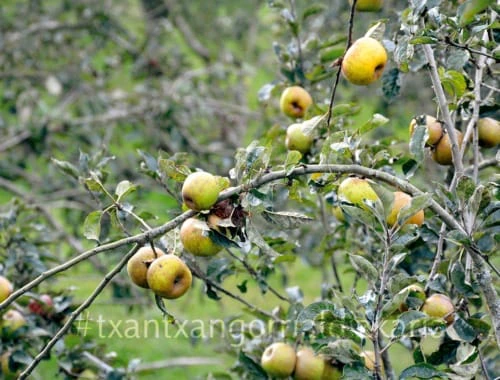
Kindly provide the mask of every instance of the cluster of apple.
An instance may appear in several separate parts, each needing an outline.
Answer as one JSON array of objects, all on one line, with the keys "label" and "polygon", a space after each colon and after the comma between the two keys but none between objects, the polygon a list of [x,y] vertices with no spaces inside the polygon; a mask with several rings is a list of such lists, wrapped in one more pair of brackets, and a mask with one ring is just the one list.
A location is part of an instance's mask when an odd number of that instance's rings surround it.
[{"label": "cluster of apple", "polygon": [[[142,288],[150,289],[158,296],[168,299],[176,299],[185,294],[192,284],[192,273],[183,260],[174,254],[165,254],[161,249],[150,247],[141,247],[130,259],[127,264],[128,275],[133,283]],[[216,204],[220,191],[228,186],[228,179],[219,177],[206,172],[194,172],[185,179],[182,189],[182,196],[185,207],[197,211],[204,211],[209,210]],[[196,256],[213,256],[223,248],[214,242],[208,234],[210,227],[205,219],[194,217],[186,220],[182,225],[180,231],[180,239],[185,250]],[[209,213],[207,218],[212,228],[216,228],[216,214]]]},{"label": "cluster of apple", "polygon": [[[409,128],[410,134],[412,136],[417,125],[426,125],[428,137],[425,144],[432,149],[432,157],[434,161],[441,165],[452,165],[452,151],[449,136],[445,131],[441,123],[435,118],[429,115],[421,115],[411,120]],[[500,122],[492,118],[486,117],[478,120],[477,124],[479,145],[485,148],[490,148],[500,144]],[[461,146],[463,141],[463,134],[459,130],[455,130],[459,146]]]}]

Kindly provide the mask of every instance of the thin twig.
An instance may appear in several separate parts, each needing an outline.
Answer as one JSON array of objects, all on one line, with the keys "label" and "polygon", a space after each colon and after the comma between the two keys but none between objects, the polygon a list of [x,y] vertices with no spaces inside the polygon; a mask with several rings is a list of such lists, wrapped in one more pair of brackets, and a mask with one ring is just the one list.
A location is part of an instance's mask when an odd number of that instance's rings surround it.
[{"label": "thin twig", "polygon": [[444,40],[443,42],[452,46],[462,49],[466,50],[471,53],[483,56],[483,57],[493,59],[496,63],[500,62],[500,59],[493,56],[493,55],[486,53],[484,48],[480,51],[481,50],[476,50],[471,48],[466,45],[462,45],[455,42],[451,40],[450,36],[445,36]]}]

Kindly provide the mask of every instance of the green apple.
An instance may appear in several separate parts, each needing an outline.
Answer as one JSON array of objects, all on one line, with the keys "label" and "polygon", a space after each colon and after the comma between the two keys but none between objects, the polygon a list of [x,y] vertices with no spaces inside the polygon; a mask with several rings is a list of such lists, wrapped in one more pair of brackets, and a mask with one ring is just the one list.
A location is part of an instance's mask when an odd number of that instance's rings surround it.
[{"label": "green apple", "polygon": [[18,377],[19,371],[14,371],[12,370],[10,365],[9,364],[12,353],[8,351],[0,355],[0,366],[1,370],[0,374],[0,378],[8,380],[12,380]]},{"label": "green apple", "polygon": [[147,281],[147,271],[149,266],[157,257],[165,255],[163,251],[155,247],[154,251],[150,246],[146,246],[139,249],[129,260],[127,264],[127,270],[129,277],[133,283],[140,287],[145,288],[149,288]]},{"label": "green apple", "polygon": [[[443,165],[453,165],[452,157],[452,153],[451,142],[447,133],[443,135],[443,136],[435,147],[432,157],[438,164]],[[463,139],[463,135],[460,131],[456,130],[456,133],[459,147],[461,147]]]},{"label": "green apple", "polygon": [[437,144],[443,135],[443,129],[441,123],[435,118],[429,115],[421,115],[416,118],[412,119],[409,127],[410,135],[413,135],[415,128],[417,124],[417,119],[424,119],[422,120],[418,120],[420,124],[425,124],[427,128],[428,134],[428,138],[425,145],[432,146]]},{"label": "green apple", "polygon": [[[424,289],[418,284],[413,284],[406,287],[399,292],[399,293],[408,292],[408,296],[407,297],[417,298],[423,301],[425,300],[426,296]],[[404,302],[399,306],[399,310],[402,312],[408,311],[409,309],[409,305],[405,302]]]},{"label": "green apple", "polygon": [[[383,0],[358,0],[356,4],[356,10],[362,12],[376,12],[382,9],[383,4]],[[348,1],[352,6],[352,0]]]},{"label": "green apple", "polygon": [[279,378],[285,378],[291,375],[295,369],[296,355],[294,348],[288,344],[280,342],[276,342],[267,347],[263,353],[261,360],[261,365],[268,375]]},{"label": "green apple", "polygon": [[10,296],[13,291],[13,287],[10,281],[6,278],[2,276],[0,276],[0,302],[2,302]]},{"label": "green apple", "polygon": [[454,320],[454,315],[455,309],[453,304],[451,300],[448,296],[441,294],[436,293],[427,298],[424,303],[421,310],[426,314],[432,317],[442,318],[448,323],[446,324],[451,324]]},{"label": "green apple", "polygon": [[211,208],[216,203],[220,190],[220,182],[215,175],[205,172],[193,172],[186,178],[182,187],[182,194],[183,202],[191,209],[196,211],[207,210]]},{"label": "green apple", "polygon": [[188,218],[182,225],[180,231],[180,238],[185,250],[196,256],[212,256],[218,253],[222,248],[221,246],[212,241],[208,234],[210,228],[206,222],[195,218]]},{"label": "green apple", "polygon": [[[387,217],[387,225],[392,226],[396,224],[398,215],[401,209],[411,204],[412,197],[404,192],[396,191],[394,194],[394,199],[390,213]],[[419,210],[416,214],[412,215],[409,219],[406,220],[405,224],[414,224],[420,226],[424,223],[424,210]]]},{"label": "green apple", "polygon": [[306,112],[313,102],[311,95],[303,88],[299,86],[292,86],[285,89],[281,95],[280,102],[280,108],[283,113],[288,116],[292,118],[303,118]]},{"label": "green apple", "polygon": [[98,376],[93,370],[89,369],[85,369],[85,370],[81,372],[78,376],[78,380],[98,380],[99,378]]},{"label": "green apple", "polygon": [[190,270],[184,262],[178,257],[172,254],[169,254],[161,256],[152,262],[147,271],[147,282],[152,291],[156,294],[164,298],[171,299],[175,299],[180,297],[186,293],[191,286],[192,280],[192,275]]},{"label": "green apple", "polygon": [[345,220],[345,216],[343,211],[340,206],[335,206],[332,208],[332,212],[333,214],[339,222],[344,222]]},{"label": "green apple", "polygon": [[286,134],[286,138],[285,143],[288,150],[295,150],[300,152],[303,154],[309,152],[313,142],[313,137],[304,133],[302,124],[291,124],[287,129]]},{"label": "green apple", "polygon": [[347,201],[364,209],[367,209],[367,207],[363,201],[364,200],[376,201],[378,197],[374,190],[372,188],[367,180],[355,177],[347,177],[339,186],[337,192],[339,199]]},{"label": "green apple", "polygon": [[486,117],[478,120],[477,125],[478,131],[479,143],[482,147],[489,148],[494,147],[500,144],[500,122],[492,118]]},{"label": "green apple", "polygon": [[9,310],[3,315],[2,322],[2,327],[7,329],[11,333],[16,331],[26,325],[26,321],[23,315],[19,312],[15,310]]},{"label": "green apple", "polygon": [[332,365],[329,361],[325,361],[324,366],[324,370],[322,375],[321,380],[340,380],[342,377],[343,373],[342,369],[336,366]]},{"label": "green apple", "polygon": [[354,42],[349,48],[343,58],[341,70],[345,78],[350,82],[356,85],[368,85],[380,78],[385,68],[388,59],[386,51],[383,45],[376,39],[369,37],[362,37]]},{"label": "green apple", "polygon": [[315,355],[314,351],[310,348],[306,347],[299,350],[296,355],[296,359],[294,375],[294,379],[299,380],[321,380],[323,375],[325,366],[325,362],[322,357]]}]

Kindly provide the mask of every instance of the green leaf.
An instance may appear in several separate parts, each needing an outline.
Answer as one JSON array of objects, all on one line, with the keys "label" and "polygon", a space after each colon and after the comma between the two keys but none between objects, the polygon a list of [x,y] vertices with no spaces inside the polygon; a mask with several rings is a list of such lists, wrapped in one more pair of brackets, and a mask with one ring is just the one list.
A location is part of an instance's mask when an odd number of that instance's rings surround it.
[{"label": "green leaf", "polygon": [[382,91],[387,102],[391,103],[398,96],[400,92],[401,86],[401,77],[400,72],[398,68],[392,68],[392,69],[385,71],[382,77]]},{"label": "green leaf", "polygon": [[446,70],[440,66],[439,70],[439,76],[444,89],[448,94],[457,98],[461,97],[465,92],[467,85],[464,75],[457,71],[453,70]]},{"label": "green leaf", "polygon": [[438,41],[436,38],[428,36],[419,36],[412,38],[409,42],[409,44],[413,45],[430,44],[434,44],[438,42]]},{"label": "green leaf", "polygon": [[177,182],[183,182],[186,178],[191,172],[187,166],[183,165],[179,165],[174,161],[170,159],[160,158],[158,161],[158,168],[161,173],[172,179]]},{"label": "green leaf", "polygon": [[303,225],[303,224],[312,222],[314,219],[300,213],[283,211],[281,212],[275,212],[264,210],[262,215],[268,222],[278,226],[283,229],[295,229]]},{"label": "green leaf", "polygon": [[322,4],[315,4],[308,7],[303,11],[302,20],[304,21],[309,17],[322,13],[327,8]]},{"label": "green leaf", "polygon": [[314,131],[321,123],[325,122],[327,118],[327,114],[323,114],[323,115],[316,116],[312,118],[301,123],[302,127],[302,132],[306,135],[310,136]]},{"label": "green leaf", "polygon": [[312,328],[317,317],[322,313],[326,311],[330,311],[333,313],[335,313],[336,308],[334,304],[329,302],[322,301],[320,302],[316,302],[309,305],[301,311],[297,317],[296,321],[300,330],[304,331],[308,330]]},{"label": "green leaf", "polygon": [[405,290],[397,293],[388,300],[384,305],[382,309],[382,317],[385,318],[389,316],[395,312],[397,310],[399,310],[400,306],[404,304],[407,298],[409,293],[409,289],[403,289]]},{"label": "green leaf", "polygon": [[466,342],[471,343],[476,339],[477,334],[473,326],[469,324],[463,319],[460,316],[456,315],[453,323],[447,330],[448,334],[452,339]]},{"label": "green leaf", "polygon": [[376,279],[380,278],[377,270],[373,264],[365,258],[361,256],[357,255],[349,255],[349,258],[354,268],[361,276],[363,278],[373,283]]},{"label": "green leaf", "polygon": [[285,169],[288,175],[294,168],[295,168],[300,161],[302,157],[302,155],[299,151],[293,150],[289,151],[288,150],[287,157],[285,163]]},{"label": "green leaf", "polygon": [[473,179],[467,176],[463,176],[459,178],[456,189],[457,195],[462,203],[462,204],[466,204],[473,194],[475,190],[476,186]]},{"label": "green leaf", "polygon": [[410,206],[406,206],[401,209],[398,215],[398,225],[402,225],[410,218],[418,212],[426,208],[431,204],[432,198],[431,194],[424,194],[413,197]]},{"label": "green leaf", "polygon": [[99,238],[101,230],[101,220],[103,213],[101,210],[97,210],[88,214],[84,221],[83,228],[83,234],[87,239],[99,241]]},{"label": "green leaf", "polygon": [[399,379],[402,380],[414,378],[425,379],[431,379],[435,377],[442,378],[447,378],[446,373],[442,372],[431,365],[426,363],[420,363],[411,366],[402,371]]},{"label": "green leaf", "polygon": [[328,345],[322,348],[317,352],[320,354],[335,358],[337,360],[345,364],[349,364],[357,361],[358,357],[359,346],[350,340],[346,339],[338,339],[333,342],[328,343]]},{"label": "green leaf", "polygon": [[385,31],[386,27],[384,22],[378,22],[370,28],[365,34],[364,36],[366,37],[370,37],[379,41],[382,41]]},{"label": "green leaf", "polygon": [[250,377],[251,379],[260,380],[267,380],[268,376],[266,372],[261,368],[261,366],[248,356],[242,351],[240,351],[238,359],[239,362],[243,367],[245,371]]},{"label": "green leaf", "polygon": [[471,285],[465,283],[465,272],[463,267],[461,263],[458,261],[452,264],[450,272],[450,278],[451,282],[454,286],[458,292],[468,297],[475,295],[473,289]]},{"label": "green leaf", "polygon": [[115,190],[115,195],[117,195],[117,201],[119,202],[123,197],[132,192],[136,190],[137,186],[127,180],[126,180],[119,182]]},{"label": "green leaf", "polygon": [[60,170],[64,173],[72,177],[73,178],[78,179],[79,175],[79,170],[72,164],[66,161],[61,161],[54,158],[50,159],[54,165]]},{"label": "green leaf", "polygon": [[[429,136],[428,133],[428,129],[425,125],[417,124],[414,129],[410,139],[409,148],[411,154],[419,166],[423,162],[424,158],[425,148],[426,142]],[[419,120],[418,118],[415,120]]]},{"label": "green leaf", "polygon": [[372,117],[369,121],[365,123],[362,127],[358,129],[358,134],[363,134],[368,132],[374,129],[384,125],[388,123],[389,119],[384,116],[380,114],[376,113]]},{"label": "green leaf", "polygon": [[459,25],[462,27],[466,26],[474,21],[476,15],[484,10],[495,2],[494,0],[468,0],[461,5],[458,9]]}]

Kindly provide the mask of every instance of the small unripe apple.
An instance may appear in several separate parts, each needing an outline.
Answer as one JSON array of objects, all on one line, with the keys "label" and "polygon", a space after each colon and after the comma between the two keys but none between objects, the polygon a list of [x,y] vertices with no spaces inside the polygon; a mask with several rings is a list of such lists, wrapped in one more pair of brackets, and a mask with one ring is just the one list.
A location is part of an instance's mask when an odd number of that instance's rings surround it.
[{"label": "small unripe apple", "polygon": [[[408,292],[408,297],[418,298],[422,301],[424,301],[426,297],[426,295],[424,290],[420,285],[416,284],[413,284],[406,287],[399,292],[399,293]],[[409,305],[405,302],[404,302],[399,306],[399,310],[402,312],[408,311],[409,309]]]},{"label": "small unripe apple", "polygon": [[292,118],[303,118],[306,112],[313,102],[311,95],[303,88],[299,86],[292,86],[285,89],[281,95],[280,102],[280,108],[283,113],[288,116]]},{"label": "small unripe apple", "polygon": [[314,351],[310,348],[306,347],[299,350],[296,355],[296,359],[294,375],[294,379],[299,380],[321,380],[324,372],[325,362],[323,358],[319,356],[315,355]]},{"label": "small unripe apple", "polygon": [[455,309],[453,304],[451,300],[448,296],[441,294],[436,293],[427,298],[424,303],[421,310],[426,314],[432,317],[442,318],[448,323],[446,324],[451,324],[454,320],[454,315]]},{"label": "small unripe apple", "polygon": [[286,138],[285,143],[288,150],[295,150],[300,152],[303,154],[309,152],[313,142],[313,137],[304,133],[302,124],[291,124],[287,129],[286,134]]},{"label": "small unripe apple", "polygon": [[500,122],[492,118],[486,117],[478,120],[477,125],[478,131],[479,143],[482,147],[489,148],[493,147],[500,144]]},{"label": "small unripe apple", "polygon": [[374,201],[378,200],[378,196],[372,188],[367,180],[355,177],[347,177],[339,186],[337,192],[339,198],[349,202],[362,208],[367,209],[366,205],[363,201],[364,199]]},{"label": "small unripe apple", "polygon": [[341,369],[336,366],[332,365],[329,361],[325,361],[324,366],[324,370],[322,375],[321,380],[340,380],[342,377],[343,373],[342,369]]},{"label": "small unripe apple", "polygon": [[139,249],[129,260],[127,264],[127,270],[129,277],[133,283],[140,287],[145,288],[149,288],[147,281],[147,273],[149,265],[158,257],[166,255],[163,251],[155,247],[154,251],[150,246],[146,246]]},{"label": "small unripe apple", "polygon": [[362,37],[354,42],[347,51],[342,61],[342,65],[341,69],[344,76],[348,81],[356,85],[368,85],[380,78],[386,65],[388,57],[384,46],[376,39],[369,37]]},{"label": "small unripe apple", "polygon": [[276,342],[267,347],[263,353],[261,360],[261,365],[268,375],[280,378],[285,378],[291,375],[295,369],[296,357],[295,349],[288,344],[280,342]]},{"label": "small unripe apple", "polygon": [[[443,135],[443,129],[441,123],[435,118],[429,115],[422,115],[418,118],[425,118],[425,124],[427,128],[428,134],[428,138],[425,145],[433,146],[438,143]],[[417,124],[417,120],[415,118],[411,120],[409,128],[410,135],[413,135],[415,128]]]},{"label": "small unripe apple", "polygon": [[186,293],[190,287],[192,282],[192,275],[190,270],[184,262],[178,257],[172,254],[167,254],[156,259],[149,267],[147,271],[147,281],[149,286],[154,293],[164,298],[171,299],[175,299],[180,297]]},{"label": "small unripe apple", "polygon": [[[411,204],[412,198],[411,196],[405,193],[398,191],[394,192],[394,199],[390,213],[387,217],[387,223],[390,227],[396,224],[398,215],[401,209]],[[415,224],[419,226],[423,225],[424,219],[424,212],[422,209],[405,221],[405,224]]]},{"label": "small unripe apple", "polygon": [[211,208],[215,203],[219,195],[220,189],[220,184],[217,178],[211,174],[206,172],[193,172],[186,178],[182,187],[182,194],[183,202],[191,209],[196,211],[207,210]]},{"label": "small unripe apple", "polygon": [[[372,351],[363,351],[360,355],[364,360],[365,367],[372,372],[375,371],[375,364],[376,362],[375,357],[375,353]],[[380,361],[380,369],[383,374],[384,371],[384,367],[382,361]]]},{"label": "small unripe apple", "polygon": [[15,310],[9,310],[3,315],[2,322],[2,327],[7,329],[8,331],[12,333],[16,331],[26,325],[26,321],[23,315],[19,312]]},{"label": "small unripe apple", "polygon": [[180,231],[180,238],[185,250],[197,256],[212,256],[218,253],[222,248],[221,246],[212,241],[208,234],[209,229],[210,229],[206,222],[195,218],[188,218],[182,225]]},{"label": "small unripe apple", "polygon": [[[450,139],[448,134],[444,134],[443,136],[435,147],[432,157],[438,164],[443,165],[452,165],[453,162],[452,157],[452,152]],[[461,147],[463,139],[463,135],[460,131],[456,130],[456,133],[459,147]]]},{"label": "small unripe apple", "polygon": [[0,275],[0,302],[2,302],[10,296],[10,295],[13,291],[13,287],[10,281],[4,277]]},{"label": "small unripe apple", "polygon": [[[358,0],[356,4],[356,10],[362,12],[376,12],[382,9],[383,4],[383,0]],[[352,0],[349,0],[349,2],[352,6]]]},{"label": "small unripe apple", "polygon": [[98,380],[99,378],[98,376],[93,370],[89,369],[85,369],[85,370],[81,372],[78,376],[78,380]]}]

